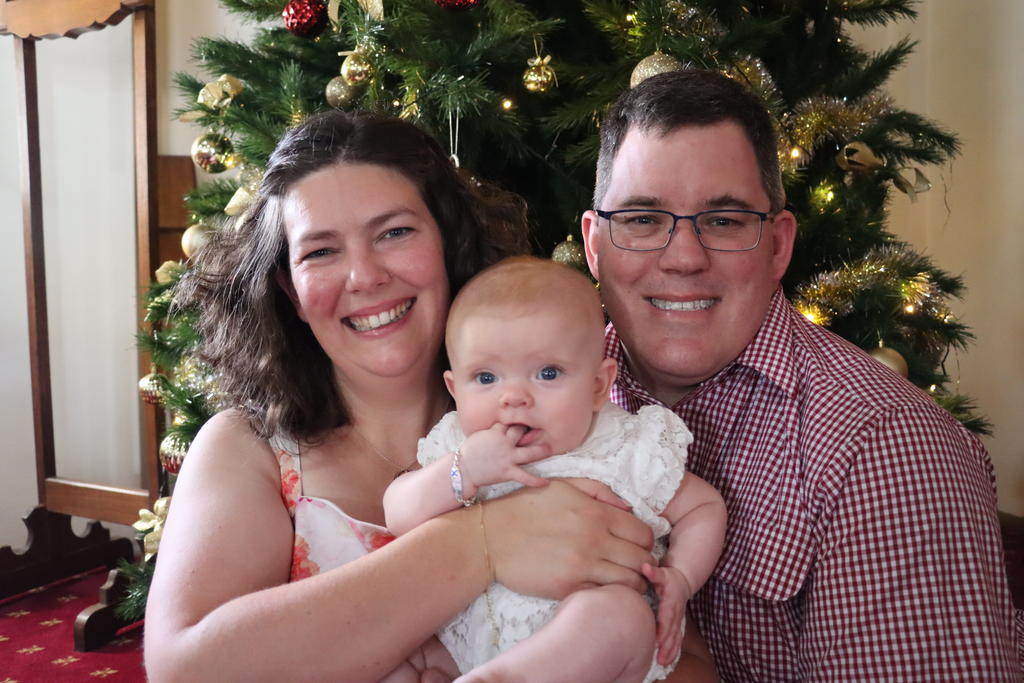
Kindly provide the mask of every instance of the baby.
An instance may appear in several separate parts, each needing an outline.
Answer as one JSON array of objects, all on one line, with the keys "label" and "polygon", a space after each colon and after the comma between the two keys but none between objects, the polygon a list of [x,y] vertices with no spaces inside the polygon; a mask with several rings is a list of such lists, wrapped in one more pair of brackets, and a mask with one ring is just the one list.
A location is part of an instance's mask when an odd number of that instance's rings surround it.
[{"label": "baby", "polygon": [[399,476],[383,497],[388,528],[397,536],[441,513],[526,486],[545,486],[547,477],[580,477],[601,481],[631,506],[633,513],[651,526],[656,537],[668,536],[668,547],[658,567],[645,565],[642,570],[657,595],[656,617],[644,596],[618,585],[579,590],[560,602],[515,594],[497,582],[438,634],[467,680],[503,680],[510,674],[521,680],[652,681],[666,677],[679,656],[686,603],[712,572],[721,551],[725,526],[724,503],[710,484],[684,472],[686,448],[693,438],[681,420],[665,407],[646,406],[635,416],[610,403],[607,397],[618,368],[603,353],[604,320],[598,294],[587,279],[567,266],[537,258],[518,257],[504,260],[470,280],[453,302],[447,323],[446,346],[452,368],[443,377],[457,405],[420,442],[418,456],[422,469]]}]

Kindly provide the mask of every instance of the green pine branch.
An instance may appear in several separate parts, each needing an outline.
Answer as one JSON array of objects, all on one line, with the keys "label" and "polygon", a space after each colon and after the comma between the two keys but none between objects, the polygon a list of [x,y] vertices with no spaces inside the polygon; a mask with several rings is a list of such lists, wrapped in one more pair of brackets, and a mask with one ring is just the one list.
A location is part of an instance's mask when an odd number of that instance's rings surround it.
[{"label": "green pine branch", "polygon": [[865,26],[882,26],[892,22],[904,19],[915,19],[918,15],[914,8],[915,2],[907,0],[847,0],[841,3],[836,3],[835,12],[838,19],[854,24]]}]

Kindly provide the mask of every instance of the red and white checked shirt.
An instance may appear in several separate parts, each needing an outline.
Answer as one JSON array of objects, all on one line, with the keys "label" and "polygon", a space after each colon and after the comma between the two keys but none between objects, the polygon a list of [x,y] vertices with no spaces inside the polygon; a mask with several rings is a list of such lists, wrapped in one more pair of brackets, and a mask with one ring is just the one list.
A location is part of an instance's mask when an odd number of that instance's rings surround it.
[{"label": "red and white checked shirt", "polygon": [[[736,360],[670,408],[684,419],[696,438],[688,454],[688,469],[721,491],[729,513],[725,549],[710,581],[691,601],[690,610],[710,648],[724,681],[858,680],[939,681],[1023,681],[1024,639],[1024,618],[1012,608],[1005,574],[991,461],[982,445],[929,397],[841,338],[805,320],[778,290],[758,334]],[[605,351],[621,367],[610,398],[630,412],[657,401],[636,381],[613,325],[607,326]]]}]

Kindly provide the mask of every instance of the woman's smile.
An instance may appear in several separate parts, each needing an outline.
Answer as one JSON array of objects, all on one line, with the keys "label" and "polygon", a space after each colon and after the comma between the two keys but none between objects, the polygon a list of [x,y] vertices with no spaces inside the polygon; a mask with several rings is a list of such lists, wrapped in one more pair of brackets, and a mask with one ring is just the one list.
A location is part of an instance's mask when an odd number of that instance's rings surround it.
[{"label": "woman's smile", "polygon": [[415,302],[415,298],[411,298],[391,308],[378,313],[366,315],[355,315],[343,318],[343,322],[354,330],[361,332],[373,331],[392,324],[401,319],[409,312]]}]

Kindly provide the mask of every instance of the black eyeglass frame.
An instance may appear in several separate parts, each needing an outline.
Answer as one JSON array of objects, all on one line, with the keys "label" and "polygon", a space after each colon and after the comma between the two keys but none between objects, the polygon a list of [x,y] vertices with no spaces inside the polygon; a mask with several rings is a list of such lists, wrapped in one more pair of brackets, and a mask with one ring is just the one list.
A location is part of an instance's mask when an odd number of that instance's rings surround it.
[{"label": "black eyeglass frame", "polygon": [[[704,249],[723,252],[738,252],[749,251],[757,248],[763,235],[763,229],[766,220],[774,220],[778,213],[763,212],[743,209],[713,209],[699,212],[692,215],[678,215],[666,210],[654,209],[629,208],[610,211],[594,209],[595,214],[602,218],[609,220],[609,236],[612,243],[616,248],[629,251],[646,252],[659,251],[666,248],[669,244],[680,219],[688,219],[699,242]],[[697,220],[701,215],[723,212],[742,213],[755,215],[760,219],[757,239],[752,246],[740,249],[724,249],[707,246],[702,239],[700,229],[697,224]],[[614,231],[611,227],[611,217],[615,215],[629,212],[656,213],[671,216],[673,220],[672,228],[668,231],[665,243],[661,247],[646,249],[640,249],[622,246],[616,243],[614,237]]]}]

